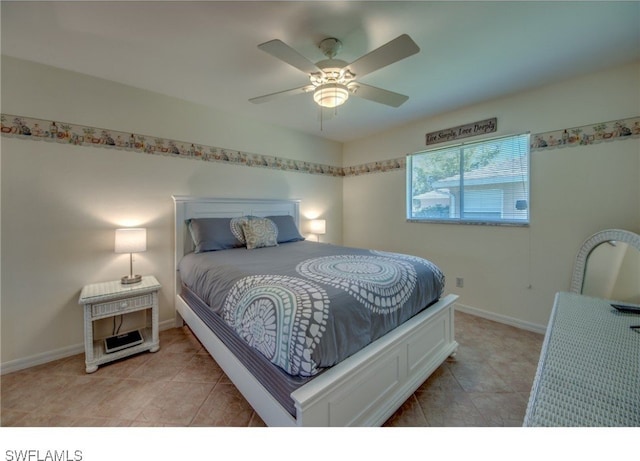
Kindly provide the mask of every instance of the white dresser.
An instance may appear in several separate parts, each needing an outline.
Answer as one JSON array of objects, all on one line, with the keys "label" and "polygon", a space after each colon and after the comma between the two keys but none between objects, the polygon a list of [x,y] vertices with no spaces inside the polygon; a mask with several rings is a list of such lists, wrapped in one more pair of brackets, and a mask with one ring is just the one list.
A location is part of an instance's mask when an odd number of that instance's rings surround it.
[{"label": "white dresser", "polygon": [[585,296],[575,293],[557,293],[546,334],[524,421],[524,426],[576,427],[580,426],[599,427],[623,426],[630,427],[640,427],[640,332],[629,327],[640,324],[640,314],[622,313],[614,309],[609,301]]}]

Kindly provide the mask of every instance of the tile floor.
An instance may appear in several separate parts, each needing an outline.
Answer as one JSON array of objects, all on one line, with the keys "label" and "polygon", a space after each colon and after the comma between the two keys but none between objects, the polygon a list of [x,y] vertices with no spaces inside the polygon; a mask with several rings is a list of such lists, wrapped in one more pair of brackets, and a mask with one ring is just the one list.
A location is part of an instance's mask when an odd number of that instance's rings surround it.
[{"label": "tile floor", "polygon": [[[93,374],[85,374],[83,354],[2,376],[0,380],[0,425],[5,427],[138,426],[264,426],[263,422],[187,328],[165,330],[160,334],[161,348],[156,354],[145,353],[102,366]],[[466,314],[457,312],[455,319],[456,338],[460,344],[457,355],[444,363],[434,373],[385,424],[385,426],[435,426],[440,427],[485,426],[521,426],[543,339],[541,335]]]}]

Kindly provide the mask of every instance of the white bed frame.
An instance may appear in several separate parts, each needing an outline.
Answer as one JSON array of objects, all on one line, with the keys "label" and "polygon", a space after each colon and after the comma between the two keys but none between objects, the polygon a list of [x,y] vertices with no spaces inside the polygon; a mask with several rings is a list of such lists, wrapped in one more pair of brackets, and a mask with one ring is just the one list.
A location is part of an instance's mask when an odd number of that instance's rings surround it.
[{"label": "white bed frame", "polygon": [[447,358],[455,353],[458,345],[454,338],[454,306],[457,296],[450,294],[441,298],[438,302],[357,353],[331,368],[290,394],[297,410],[295,418],[282,407],[190,308],[180,295],[180,276],[177,265],[183,255],[192,250],[193,246],[185,220],[198,217],[216,217],[290,215],[300,224],[300,204],[298,200],[229,199],[183,196],[173,196],[175,215],[175,260],[176,268],[175,287],[176,291],[175,302],[178,326],[184,321],[267,425],[284,427],[293,426],[315,427],[338,426],[381,426]]}]

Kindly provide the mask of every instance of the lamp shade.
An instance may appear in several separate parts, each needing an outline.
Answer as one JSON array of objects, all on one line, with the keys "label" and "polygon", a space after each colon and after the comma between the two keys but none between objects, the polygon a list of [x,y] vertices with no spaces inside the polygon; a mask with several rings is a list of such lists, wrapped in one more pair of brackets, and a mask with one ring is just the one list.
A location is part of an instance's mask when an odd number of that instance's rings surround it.
[{"label": "lamp shade", "polygon": [[146,228],[122,228],[120,229],[116,229],[115,238],[115,253],[137,253],[146,251],[146,245],[147,241],[146,236]]},{"label": "lamp shade", "polygon": [[335,83],[328,83],[318,87],[315,91],[313,97],[316,103],[323,107],[331,108],[339,106],[345,103],[350,95],[346,85]]},{"label": "lamp shade", "polygon": [[310,221],[310,227],[311,233],[316,234],[325,234],[326,232],[326,220],[324,219],[315,219]]}]

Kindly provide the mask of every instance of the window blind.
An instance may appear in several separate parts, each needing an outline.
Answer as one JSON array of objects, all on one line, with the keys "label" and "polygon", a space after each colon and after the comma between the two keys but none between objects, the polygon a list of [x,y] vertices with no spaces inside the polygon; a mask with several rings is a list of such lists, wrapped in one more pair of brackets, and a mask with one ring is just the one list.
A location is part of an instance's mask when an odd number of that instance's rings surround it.
[{"label": "window blind", "polygon": [[529,179],[530,149],[529,134],[525,133],[431,149],[407,155],[407,219],[413,221],[426,221],[495,224],[516,224],[525,225],[529,223]]}]

